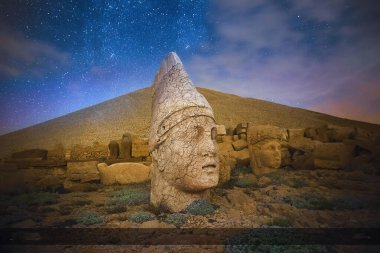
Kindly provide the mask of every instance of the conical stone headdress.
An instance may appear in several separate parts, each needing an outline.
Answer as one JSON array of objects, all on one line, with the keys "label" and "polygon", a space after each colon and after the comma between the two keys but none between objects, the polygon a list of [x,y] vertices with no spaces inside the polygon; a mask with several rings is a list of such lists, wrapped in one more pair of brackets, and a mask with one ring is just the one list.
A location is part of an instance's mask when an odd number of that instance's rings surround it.
[{"label": "conical stone headdress", "polygon": [[206,116],[212,118],[215,122],[213,112],[211,107],[205,98],[198,92],[189,78],[185,70],[181,61],[175,52],[170,52],[167,57],[162,63],[159,70],[156,74],[152,87],[153,91],[152,108],[152,117],[149,140],[149,148],[151,152],[157,148],[165,139],[170,130],[181,122],[191,117],[202,116]]}]

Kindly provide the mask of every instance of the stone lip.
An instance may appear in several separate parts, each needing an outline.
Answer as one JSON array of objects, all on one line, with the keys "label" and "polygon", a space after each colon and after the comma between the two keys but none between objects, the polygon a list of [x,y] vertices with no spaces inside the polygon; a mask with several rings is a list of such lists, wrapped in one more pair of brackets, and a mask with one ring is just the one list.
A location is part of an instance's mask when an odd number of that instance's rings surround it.
[{"label": "stone lip", "polygon": [[153,87],[160,82],[164,75],[168,73],[174,66],[178,64],[183,65],[180,59],[176,53],[174,52],[169,52],[167,56],[162,62],[159,69],[156,74],[153,84]]}]

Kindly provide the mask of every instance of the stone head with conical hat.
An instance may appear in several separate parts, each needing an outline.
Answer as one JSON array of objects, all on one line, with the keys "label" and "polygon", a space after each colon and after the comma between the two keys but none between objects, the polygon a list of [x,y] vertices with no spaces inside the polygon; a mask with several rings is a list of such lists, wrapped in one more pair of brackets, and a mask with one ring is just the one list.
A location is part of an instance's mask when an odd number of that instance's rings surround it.
[{"label": "stone head with conical hat", "polygon": [[212,109],[204,96],[198,93],[188,76],[179,58],[172,51],[162,63],[160,68],[156,75],[152,86],[153,92],[152,117],[149,138],[149,146],[152,157],[152,179],[151,202],[155,207],[175,212],[182,210],[193,201],[202,198],[206,198],[208,194],[208,189],[217,185],[219,177],[219,170],[218,151],[216,141],[216,130],[214,117]]}]

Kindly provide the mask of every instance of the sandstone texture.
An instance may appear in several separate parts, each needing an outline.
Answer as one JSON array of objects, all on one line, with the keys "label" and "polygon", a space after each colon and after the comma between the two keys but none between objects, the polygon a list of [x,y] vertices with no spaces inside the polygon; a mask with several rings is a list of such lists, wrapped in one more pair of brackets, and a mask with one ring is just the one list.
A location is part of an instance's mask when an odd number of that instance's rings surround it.
[{"label": "sandstone texture", "polygon": [[67,165],[67,179],[71,181],[84,183],[85,182],[95,182],[100,180],[99,172],[98,171],[97,166],[98,162],[96,161],[90,161],[86,162],[68,162]]},{"label": "sandstone texture", "polygon": [[137,136],[133,136],[132,141],[132,157],[136,158],[139,157],[147,157],[149,156],[149,152],[148,139],[146,138],[141,138]]},{"label": "sandstone texture", "polygon": [[259,175],[276,171],[281,165],[282,158],[281,147],[281,142],[288,140],[288,134],[286,129],[280,128],[275,126],[271,126],[265,125],[261,126],[251,125],[248,129],[247,137],[249,146],[250,160],[251,167],[256,175]]},{"label": "sandstone texture", "polygon": [[146,181],[150,179],[150,167],[139,163],[132,163],[126,162],[128,163],[116,163],[109,166],[105,163],[100,163],[97,165],[100,175],[100,182],[104,185],[113,185],[117,184],[122,185],[133,183],[140,183]]},{"label": "sandstone texture", "polygon": [[155,77],[152,87],[153,91],[152,116],[149,138],[149,150],[152,156],[152,175],[151,202],[153,206],[159,209],[166,209],[173,212],[184,210],[190,204],[197,199],[208,198],[208,189],[218,184],[219,174],[218,147],[216,143],[217,131],[213,111],[206,99],[196,90],[189,78],[178,56],[174,53],[169,53],[168,57],[163,61]]}]

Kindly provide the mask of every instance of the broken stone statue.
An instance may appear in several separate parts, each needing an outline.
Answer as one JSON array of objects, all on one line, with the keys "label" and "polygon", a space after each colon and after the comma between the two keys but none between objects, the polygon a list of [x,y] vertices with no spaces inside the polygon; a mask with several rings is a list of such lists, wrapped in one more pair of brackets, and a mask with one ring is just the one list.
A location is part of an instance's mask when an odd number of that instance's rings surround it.
[{"label": "broken stone statue", "polygon": [[275,126],[263,125],[257,126],[253,125],[248,128],[248,141],[250,156],[250,164],[254,174],[259,175],[274,172],[280,167],[281,163],[281,141],[287,140],[287,134],[286,129],[280,128]]},{"label": "broken stone statue", "polygon": [[162,63],[155,77],[152,87],[153,93],[152,116],[149,140],[149,149],[152,159],[151,204],[158,209],[174,212],[183,211],[189,204],[198,199],[206,199],[209,194],[208,189],[218,184],[219,174],[218,148],[216,141],[217,131],[213,111],[206,99],[196,89],[189,78],[179,58],[174,52],[170,52],[168,56]]}]

